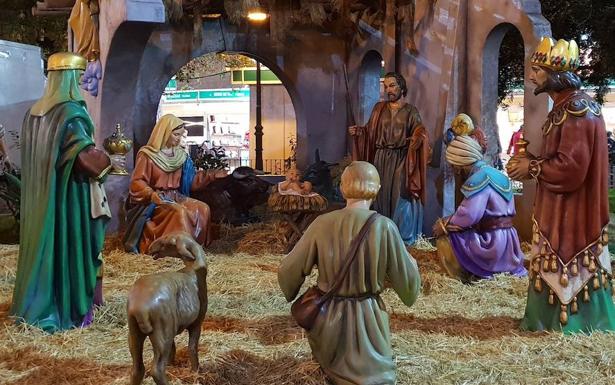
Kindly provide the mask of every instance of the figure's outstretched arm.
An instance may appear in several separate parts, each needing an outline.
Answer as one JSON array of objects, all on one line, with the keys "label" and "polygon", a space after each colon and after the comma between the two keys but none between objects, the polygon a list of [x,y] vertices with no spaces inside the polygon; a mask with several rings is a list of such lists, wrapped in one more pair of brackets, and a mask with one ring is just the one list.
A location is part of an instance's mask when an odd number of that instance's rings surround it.
[{"label": "figure's outstretched arm", "polygon": [[304,281],[306,276],[310,275],[312,269],[317,262],[318,254],[316,243],[315,231],[318,220],[318,218],[312,222],[303,235],[288,255],[282,261],[278,269],[278,281],[281,289],[287,301],[292,301],[297,295]]},{"label": "figure's outstretched arm", "polygon": [[152,161],[149,160],[145,154],[139,153],[137,156],[135,167],[133,171],[129,188],[129,193],[131,200],[135,203],[139,203],[146,204],[151,202],[154,190],[151,186],[152,166]]},{"label": "figure's outstretched arm", "polygon": [[446,222],[447,231],[457,231],[469,228],[478,223],[482,218],[485,212],[491,189],[490,187],[485,187],[484,190],[470,197],[463,200],[455,212]]}]

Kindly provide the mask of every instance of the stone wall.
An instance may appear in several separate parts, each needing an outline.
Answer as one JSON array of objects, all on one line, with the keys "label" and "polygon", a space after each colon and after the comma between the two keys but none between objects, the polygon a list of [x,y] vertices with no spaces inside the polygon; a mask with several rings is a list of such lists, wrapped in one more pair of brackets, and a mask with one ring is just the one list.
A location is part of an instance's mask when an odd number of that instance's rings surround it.
[{"label": "stone wall", "polygon": [[[390,22],[380,32],[363,25],[368,38],[347,51],[345,39],[314,29],[292,30],[283,43],[273,39],[264,31],[246,24],[237,26],[219,20],[205,21],[203,43],[197,47],[192,46],[192,28],[165,24],[161,0],[112,0],[101,7],[101,46],[104,74],[101,93],[98,98],[88,98],[88,104],[98,128],[98,143],[110,134],[116,122],[120,122],[135,139],[135,149],[145,143],[153,126],[160,95],[171,76],[192,58],[211,52],[238,52],[255,58],[271,69],[283,81],[295,109],[298,146],[297,156],[300,168],[312,161],[314,150],[318,148],[323,159],[329,161],[337,160],[347,153],[348,143],[345,126],[349,123],[348,102],[344,72],[346,64],[350,92],[355,118],[363,124],[376,98],[366,95],[375,89],[375,83],[365,79],[365,54],[383,58],[386,71],[397,70],[407,78],[409,89],[407,101],[416,105],[430,134],[434,150],[434,157],[429,171],[428,194],[431,198],[426,207],[424,231],[428,234],[435,218],[453,211],[455,187],[450,171],[442,161],[442,134],[457,113],[466,111],[485,127],[495,127],[490,121],[497,105],[492,92],[498,81],[486,76],[494,72],[493,58],[506,28],[518,28],[524,38],[527,58],[540,35],[549,33],[549,25],[540,15],[539,0],[509,0],[496,2],[488,0],[440,0],[422,20],[416,33],[418,55],[413,55],[404,48],[407,24],[395,29]],[[526,126],[532,127],[528,135],[532,149],[540,144],[535,129],[547,113],[546,98],[537,98],[526,92],[525,114]],[[112,194],[112,206],[117,213],[127,190],[128,178],[111,177],[108,184]],[[528,218],[533,196],[528,192],[519,208],[520,218]],[[487,131],[490,155],[495,151],[495,131]],[[109,231],[117,230],[119,222],[115,219]]]}]

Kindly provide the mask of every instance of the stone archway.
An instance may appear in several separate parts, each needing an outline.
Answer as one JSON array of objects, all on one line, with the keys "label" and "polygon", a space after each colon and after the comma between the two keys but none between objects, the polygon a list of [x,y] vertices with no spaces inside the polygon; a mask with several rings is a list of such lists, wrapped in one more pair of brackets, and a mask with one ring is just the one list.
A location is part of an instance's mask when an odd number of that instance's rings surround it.
[{"label": "stone archway", "polygon": [[488,150],[486,154],[486,158],[492,165],[499,155],[504,144],[500,143],[497,122],[497,112],[498,106],[496,102],[498,98],[499,55],[503,39],[508,34],[520,34],[520,31],[513,25],[509,23],[503,23],[496,26],[489,34],[486,39],[483,52],[482,71],[483,75],[482,82],[482,95],[481,104],[480,127],[484,130],[488,140]]},{"label": "stone archway", "polygon": [[[340,64],[344,49],[344,42],[340,38],[313,30],[300,30],[293,36],[291,43],[273,42],[268,34],[245,25],[237,26],[220,19],[211,21],[205,20],[203,26],[203,42],[198,46],[193,46],[191,28],[184,26],[124,21],[104,33],[108,34],[107,45],[103,45],[102,59],[104,72],[99,98],[87,101],[99,130],[96,138],[99,143],[112,133],[116,123],[124,125],[126,135],[134,139],[136,149],[145,143],[154,124],[160,97],[169,80],[179,69],[193,58],[212,52],[235,52],[253,57],[273,71],[283,83],[290,97],[295,111],[297,142],[297,163],[300,168],[308,166],[317,148],[323,160],[334,161],[341,159],[345,152],[345,142],[346,94],[341,92],[344,86],[344,77]],[[120,207],[127,194],[129,178],[110,177],[107,181],[110,203],[113,213],[121,217]],[[120,224],[115,218],[109,226],[109,231],[116,231]],[[132,169],[134,152],[127,156],[127,167]]]},{"label": "stone archway", "polygon": [[[144,44],[142,39],[130,39],[134,46],[142,46],[142,56],[137,60],[122,60],[122,56],[129,55],[129,52],[138,52],[132,47],[126,47],[126,41],[122,35],[126,33],[131,33],[130,28],[119,27],[112,43],[105,73],[107,74],[103,88],[103,98],[101,106],[101,123],[104,127],[114,125],[114,116],[124,116],[124,123],[127,131],[133,133],[136,149],[145,143],[155,122],[156,112],[160,97],[167,83],[177,72],[180,68],[194,58],[213,52],[230,52],[242,54],[253,58],[271,69],[282,82],[290,96],[296,114],[298,142],[307,137],[305,119],[299,94],[290,78],[274,59],[278,55],[261,49],[264,44],[258,40],[247,40],[239,38],[236,33],[220,33],[218,22],[204,24],[204,35],[212,37],[196,48],[192,47],[192,35],[186,31],[166,25],[150,30]],[[120,52],[115,55],[114,50]]]},{"label": "stone archway", "polygon": [[[263,128],[262,156],[263,164],[261,170],[266,173],[279,174],[284,172],[288,160],[296,146],[295,140],[297,136],[295,110],[296,101],[291,98],[286,84],[279,79],[285,75],[278,66],[271,68],[263,63],[261,58],[251,53],[226,50],[222,52],[210,52],[197,57],[177,71],[178,78],[189,76],[191,79],[188,83],[190,89],[186,90],[180,85],[179,94],[162,96],[158,108],[158,115],[172,113],[181,118],[190,116],[189,120],[198,122],[202,120],[205,124],[199,127],[196,135],[187,134],[192,144],[205,140],[214,140],[210,144],[228,147],[226,153],[231,169],[240,165],[256,167],[256,131],[257,103],[256,68],[259,64],[262,70],[261,101],[261,124]],[[227,61],[217,55],[221,53],[227,54],[237,57],[233,62],[243,57],[242,68],[218,68],[215,75],[188,73],[184,71],[188,68],[199,68],[203,64],[217,62],[219,67],[221,61]],[[211,100],[212,93],[203,90],[215,91],[223,88],[234,89],[244,96],[247,89],[249,98],[242,97],[241,101],[225,99]],[[233,135],[241,134],[242,138],[249,134],[249,138],[244,143],[250,146],[238,149],[235,136],[222,135],[221,129],[225,129],[232,127]],[[197,91],[201,97],[178,103],[175,97],[182,95],[196,97]],[[141,143],[149,137],[149,131],[136,133],[143,136]],[[215,123],[206,123],[203,114],[209,115],[207,120]],[[270,78],[272,73],[277,77],[276,82]],[[180,84],[186,84],[184,79]],[[166,74],[172,76],[176,74]]]},{"label": "stone archway", "polygon": [[369,118],[374,105],[380,100],[380,78],[382,70],[382,63],[383,59],[380,53],[375,50],[369,50],[364,56],[359,68],[358,81],[359,99],[358,124],[366,124]]}]

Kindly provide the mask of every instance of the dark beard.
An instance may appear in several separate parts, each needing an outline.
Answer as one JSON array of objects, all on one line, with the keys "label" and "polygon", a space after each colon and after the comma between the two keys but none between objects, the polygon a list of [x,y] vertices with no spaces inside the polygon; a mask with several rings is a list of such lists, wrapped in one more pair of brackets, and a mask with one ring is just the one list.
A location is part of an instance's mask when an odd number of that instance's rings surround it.
[{"label": "dark beard", "polygon": [[561,73],[549,72],[549,75],[546,80],[542,85],[536,87],[533,94],[537,95],[544,92],[548,92],[552,91],[556,92],[560,92],[566,89],[579,89],[581,86],[581,82],[579,78],[574,74],[569,72]]},{"label": "dark beard", "polygon": [[535,94],[533,95],[538,95],[542,93],[547,92],[548,85],[548,81],[546,81],[541,85],[539,86],[537,85],[533,92]]},{"label": "dark beard", "polygon": [[401,98],[401,94],[397,95],[387,95],[388,101],[391,102],[396,102]]}]

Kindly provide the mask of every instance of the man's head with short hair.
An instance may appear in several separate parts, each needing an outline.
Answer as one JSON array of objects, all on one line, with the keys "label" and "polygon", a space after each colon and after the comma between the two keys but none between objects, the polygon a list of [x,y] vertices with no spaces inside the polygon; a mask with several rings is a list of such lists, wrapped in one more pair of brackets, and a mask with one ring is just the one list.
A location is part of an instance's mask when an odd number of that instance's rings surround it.
[{"label": "man's head with short hair", "polygon": [[377,169],[370,163],[363,161],[354,161],[346,167],[341,176],[341,191],[345,199],[366,199],[371,200],[375,199],[380,188],[380,179]]}]

